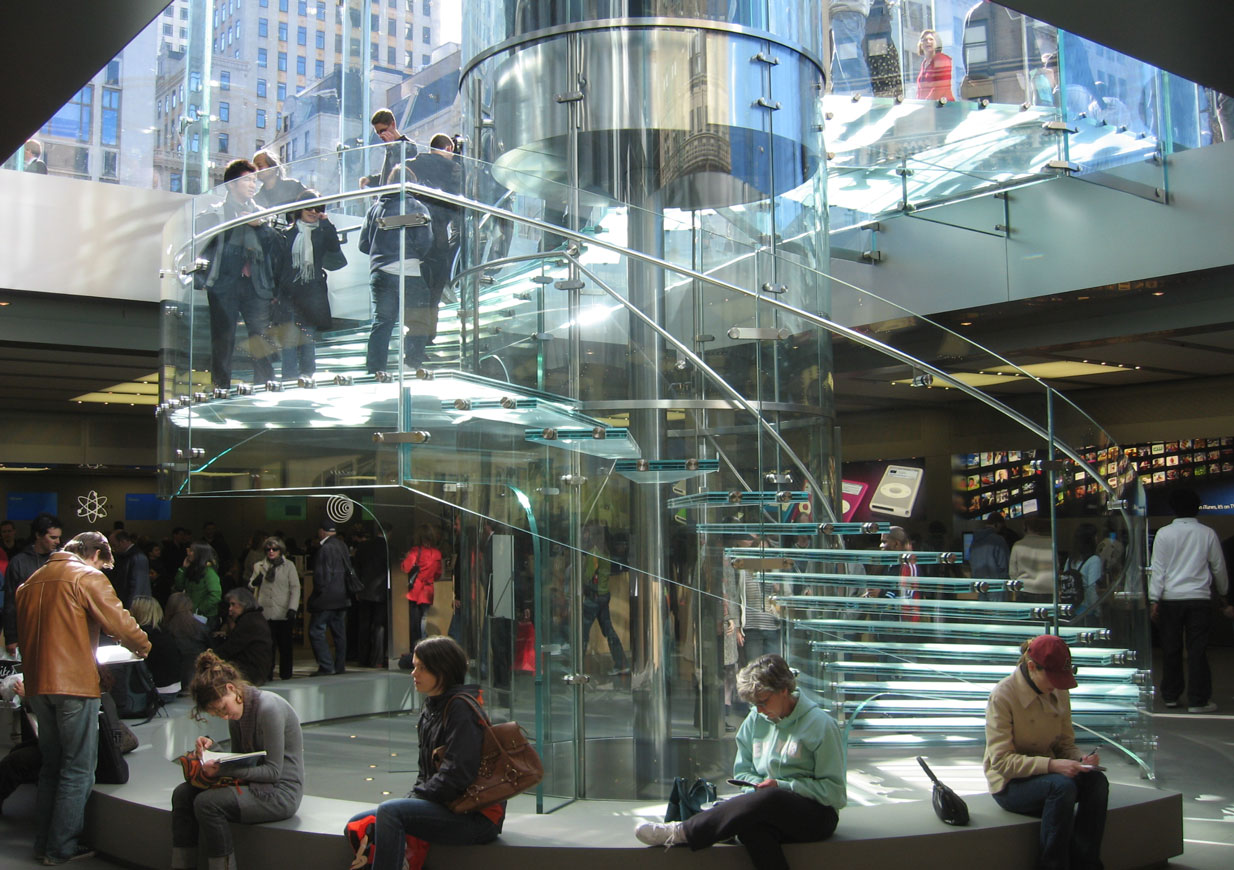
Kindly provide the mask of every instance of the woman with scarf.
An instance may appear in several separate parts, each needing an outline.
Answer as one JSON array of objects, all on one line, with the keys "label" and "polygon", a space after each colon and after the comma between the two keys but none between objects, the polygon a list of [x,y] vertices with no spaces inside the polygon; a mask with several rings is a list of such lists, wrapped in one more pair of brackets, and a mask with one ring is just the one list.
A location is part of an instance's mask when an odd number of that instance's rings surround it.
[{"label": "woman with scarf", "polygon": [[[190,691],[195,704],[191,714],[201,722],[203,713],[228,721],[229,752],[267,752],[250,763],[203,763],[202,772],[206,777],[235,776],[243,781],[236,786],[201,789],[187,781],[177,786],[172,795],[172,855],[170,865],[173,870],[194,870],[198,867],[197,852],[201,840],[210,870],[232,870],[236,865],[230,823],[253,824],[287,819],[296,812],[302,800],[304,775],[301,726],[294,710],[285,699],[247,684],[235,667],[209,651],[198,657]],[[198,737],[195,751],[200,759],[202,751],[217,747],[209,736]]]},{"label": "woman with scarf", "polygon": [[[326,272],[340,269],[348,263],[342,251],[337,231],[327,216],[324,205],[290,211],[291,225],[281,233],[283,251],[278,289],[277,333],[282,347],[282,376],[285,381],[315,374],[315,345],[320,331],[330,328],[332,322]],[[311,199],[321,196],[316,190],[306,190],[298,199]]]},{"label": "woman with scarf", "polygon": [[278,655],[280,680],[291,679],[293,670],[292,629],[300,607],[301,585],[295,565],[286,555],[286,545],[279,537],[267,537],[262,545],[266,557],[254,564],[248,584],[269,626]]}]

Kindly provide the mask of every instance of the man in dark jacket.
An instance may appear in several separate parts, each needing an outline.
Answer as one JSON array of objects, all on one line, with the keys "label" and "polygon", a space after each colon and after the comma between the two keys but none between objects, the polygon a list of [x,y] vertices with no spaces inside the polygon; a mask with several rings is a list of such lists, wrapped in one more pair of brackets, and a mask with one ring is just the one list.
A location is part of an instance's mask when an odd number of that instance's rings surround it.
[{"label": "man in dark jacket", "polygon": [[131,610],[134,597],[152,597],[148,557],[136,544],[135,537],[125,529],[117,529],[110,537],[110,542],[115,559],[115,567],[110,575],[117,594],[126,610]]},{"label": "man in dark jacket", "polygon": [[222,639],[213,644],[213,649],[220,657],[236,666],[244,678],[254,685],[263,685],[273,669],[273,639],[269,626],[251,592],[246,587],[236,587],[226,593],[224,599],[227,603],[228,629]]},{"label": "man in dark jacket", "polygon": [[359,649],[358,661],[364,667],[383,667],[386,656],[386,636],[387,606],[389,599],[389,558],[387,541],[382,529],[378,525],[376,536],[370,538],[367,530],[362,528],[358,534],[355,558],[355,568],[363,587],[356,595],[356,605],[358,612],[357,628]]},{"label": "man in dark jacket", "polygon": [[50,514],[41,513],[31,523],[31,543],[11,559],[4,578],[5,595],[4,600],[3,625],[7,652],[10,658],[16,654],[18,645],[18,625],[16,601],[16,591],[32,574],[46,563],[53,552],[60,548],[62,525],[58,518]]},{"label": "man in dark jacket", "polygon": [[387,108],[380,108],[373,113],[370,122],[376,135],[380,141],[386,143],[381,172],[359,178],[359,186],[363,188],[387,183],[391,172],[402,161],[407,161],[416,156],[417,148],[410,140],[397,129],[396,120],[391,110]]},{"label": "man in dark jacket", "polygon": [[[337,536],[334,522],[327,517],[319,527],[320,548],[314,561],[313,574],[313,590],[309,596],[307,604],[310,613],[309,634],[310,644],[318,664],[315,676],[345,673],[346,652],[346,613],[349,603],[346,577],[352,568],[346,544]],[[326,639],[327,628],[333,637],[334,645],[333,655]]]},{"label": "man in dark jacket", "polygon": [[[367,348],[366,367],[369,374],[388,372],[389,341],[398,318],[400,276],[404,300],[404,318],[407,329],[403,350],[406,364],[415,369],[426,357],[426,347],[436,329],[437,311],[422,273],[422,263],[432,249],[433,239],[430,214],[426,206],[405,190],[396,190],[381,197],[370,210],[363,225],[358,245],[360,252],[370,255],[370,277],[374,310],[374,318]],[[396,166],[390,178],[391,183],[416,180],[411,172]],[[411,219],[407,226],[382,228],[384,222],[405,217]]]},{"label": "man in dark jacket", "polygon": [[[427,196],[423,198],[432,218],[433,246],[424,263],[424,277],[429,288],[433,309],[440,303],[444,288],[448,281],[461,236],[461,211],[457,206]],[[462,168],[453,153],[454,141],[444,133],[435,134],[430,143],[431,150],[417,155],[408,165],[422,184],[450,193],[459,194],[462,188]]]},{"label": "man in dark jacket", "polygon": [[[278,278],[279,312],[277,318],[279,339],[282,346],[282,378],[291,381],[315,374],[315,349],[320,331],[331,329],[332,320],[326,271],[339,270],[347,264],[337,231],[321,205],[290,211],[291,225],[281,233],[280,274]],[[311,199],[320,196],[316,191],[306,190],[302,198]]]},{"label": "man in dark jacket", "polygon": [[[1010,547],[998,530],[996,522],[1002,522],[1002,515],[997,513],[989,516],[975,533],[970,547],[968,559],[973,578],[987,580],[1007,580],[1008,576]],[[993,586],[987,591],[979,593],[979,600],[998,601],[1005,600],[1005,586]]]}]

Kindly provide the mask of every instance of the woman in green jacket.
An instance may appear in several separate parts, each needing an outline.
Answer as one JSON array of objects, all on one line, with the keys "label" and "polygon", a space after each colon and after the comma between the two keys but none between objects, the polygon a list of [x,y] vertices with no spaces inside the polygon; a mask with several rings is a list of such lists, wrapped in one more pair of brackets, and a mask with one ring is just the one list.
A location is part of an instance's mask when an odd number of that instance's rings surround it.
[{"label": "woman in green jacket", "polygon": [[208,627],[212,629],[218,622],[220,601],[222,596],[221,584],[217,571],[218,557],[213,547],[203,541],[195,541],[188,548],[183,565],[177,572],[174,582],[174,591],[184,591],[193,603],[194,612],[206,619]]},{"label": "woman in green jacket", "polygon": [[735,836],[745,847],[758,870],[789,870],[780,844],[787,842],[816,842],[830,837],[838,823],[838,810],[846,805],[845,755],[840,728],[831,716],[797,692],[795,676],[781,656],[767,653],[738,672],[737,681],[738,695],[753,706],[738,732],[734,779],[749,784],[742,794],[723,801],[683,822],[660,823],[644,822],[636,826],[635,837],[648,845],[687,845],[694,851]]}]

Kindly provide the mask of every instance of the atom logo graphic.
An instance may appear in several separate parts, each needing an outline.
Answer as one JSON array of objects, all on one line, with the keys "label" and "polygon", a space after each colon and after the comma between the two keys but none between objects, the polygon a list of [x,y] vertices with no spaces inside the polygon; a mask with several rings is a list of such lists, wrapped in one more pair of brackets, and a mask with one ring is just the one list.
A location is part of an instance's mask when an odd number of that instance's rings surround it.
[{"label": "atom logo graphic", "polygon": [[88,494],[77,497],[79,505],[76,515],[85,518],[91,523],[108,516],[106,505],[109,498],[99,495],[96,490],[91,490]]}]

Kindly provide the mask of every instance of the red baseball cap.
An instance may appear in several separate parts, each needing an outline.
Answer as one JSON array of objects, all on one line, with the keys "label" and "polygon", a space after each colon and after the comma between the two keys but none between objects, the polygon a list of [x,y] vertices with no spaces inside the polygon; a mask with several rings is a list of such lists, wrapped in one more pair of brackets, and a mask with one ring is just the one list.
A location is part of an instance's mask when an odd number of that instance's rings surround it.
[{"label": "red baseball cap", "polygon": [[1068,646],[1060,636],[1047,634],[1036,637],[1030,642],[1027,651],[1028,658],[1036,664],[1046,674],[1048,682],[1056,689],[1070,690],[1078,686],[1073,672],[1071,656]]}]

